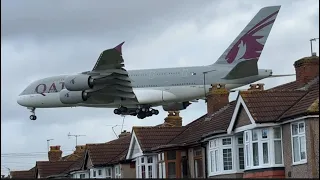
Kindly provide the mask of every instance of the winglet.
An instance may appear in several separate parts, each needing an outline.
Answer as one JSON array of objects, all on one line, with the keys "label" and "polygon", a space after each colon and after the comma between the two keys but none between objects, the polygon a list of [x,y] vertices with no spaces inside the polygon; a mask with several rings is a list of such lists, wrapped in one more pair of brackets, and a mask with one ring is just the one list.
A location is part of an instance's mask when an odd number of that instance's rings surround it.
[{"label": "winglet", "polygon": [[122,54],[122,45],[126,42],[124,41],[118,45],[113,49],[115,49]]}]

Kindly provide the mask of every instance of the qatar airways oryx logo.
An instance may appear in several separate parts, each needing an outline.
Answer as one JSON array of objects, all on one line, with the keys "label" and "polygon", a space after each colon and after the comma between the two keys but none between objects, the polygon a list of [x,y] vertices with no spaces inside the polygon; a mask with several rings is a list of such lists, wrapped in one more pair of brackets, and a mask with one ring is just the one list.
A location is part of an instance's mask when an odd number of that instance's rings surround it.
[{"label": "qatar airways oryx logo", "polygon": [[230,64],[236,60],[243,59],[251,59],[256,58],[256,59],[260,56],[262,49],[263,51],[264,44],[259,43],[258,40],[265,37],[263,36],[265,35],[254,35],[261,30],[271,24],[274,23],[275,19],[271,20],[269,20],[279,12],[277,11],[273,13],[258,23],[243,35],[233,46],[226,56],[226,61]]}]

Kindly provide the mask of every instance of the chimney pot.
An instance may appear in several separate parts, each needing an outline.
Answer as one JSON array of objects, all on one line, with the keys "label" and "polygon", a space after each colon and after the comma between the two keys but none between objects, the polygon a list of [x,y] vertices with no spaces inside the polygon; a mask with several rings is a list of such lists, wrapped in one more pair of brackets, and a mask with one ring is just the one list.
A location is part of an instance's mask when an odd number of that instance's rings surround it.
[{"label": "chimney pot", "polygon": [[62,156],[62,151],[60,150],[60,146],[58,145],[56,146],[50,146],[50,151],[48,153],[48,158],[50,162],[55,162],[60,160]]},{"label": "chimney pot", "polygon": [[264,84],[262,83],[258,83],[260,84],[251,84],[249,85],[250,89],[249,87],[248,91],[263,91],[264,89]]},{"label": "chimney pot", "polygon": [[166,118],[165,119],[165,123],[171,125],[173,127],[182,127],[182,116],[181,118],[179,114],[181,113],[178,111],[168,111],[168,114]]},{"label": "chimney pot", "polygon": [[226,89],[225,84],[220,84],[220,83],[218,84],[212,84],[212,88],[210,88],[209,92],[206,98],[207,100],[207,113],[210,114],[211,114],[217,111],[225,106],[229,103],[229,91]]}]

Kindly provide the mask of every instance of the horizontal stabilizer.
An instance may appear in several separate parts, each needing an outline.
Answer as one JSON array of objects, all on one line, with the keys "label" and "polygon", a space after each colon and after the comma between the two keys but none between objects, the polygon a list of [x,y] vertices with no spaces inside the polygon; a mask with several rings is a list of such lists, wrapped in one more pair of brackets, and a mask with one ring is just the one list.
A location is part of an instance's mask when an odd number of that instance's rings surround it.
[{"label": "horizontal stabilizer", "polygon": [[272,78],[281,77],[294,76],[297,74],[286,74],[284,75],[272,75],[266,78]]},{"label": "horizontal stabilizer", "polygon": [[251,76],[258,75],[257,59],[249,59],[251,60],[242,61],[235,65],[223,79],[238,79],[247,77]]}]

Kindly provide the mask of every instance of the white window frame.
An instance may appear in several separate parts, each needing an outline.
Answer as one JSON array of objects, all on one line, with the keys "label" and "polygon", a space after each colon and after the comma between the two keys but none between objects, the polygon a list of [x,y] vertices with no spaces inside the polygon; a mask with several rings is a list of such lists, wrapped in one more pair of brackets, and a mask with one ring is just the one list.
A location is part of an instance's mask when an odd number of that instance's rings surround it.
[{"label": "white window frame", "polygon": [[[306,125],[305,121],[300,121],[298,122],[294,122],[290,124],[291,138],[291,143],[292,159],[292,164],[295,165],[303,164],[307,163],[307,150],[306,133]],[[306,145],[305,146],[305,159],[301,160],[301,149],[299,148],[299,156],[300,161],[294,161],[294,152],[293,139],[294,137],[298,137],[298,148],[299,146],[300,147],[301,141],[300,143],[300,138],[303,137]],[[293,125],[297,125],[298,127],[298,133],[297,135],[293,135]],[[304,125],[304,130],[303,132],[299,132],[300,130],[299,125],[302,124]]]},{"label": "white window frame", "polygon": [[116,165],[114,166],[115,168],[115,178],[121,178],[121,170],[120,165]]},{"label": "white window frame", "polygon": [[[158,157],[158,162],[160,163],[157,163],[158,169],[157,168],[158,174],[158,178],[166,178],[166,169],[165,165],[164,152],[160,153],[159,152]],[[159,162],[159,161],[161,161],[163,162]]]},{"label": "white window frame", "polygon": [[[256,169],[266,168],[271,167],[282,167],[284,166],[283,155],[283,142],[282,137],[283,139],[282,132],[282,127],[280,126],[274,126],[272,127],[267,127],[248,130],[244,132],[244,136],[245,146],[244,150],[246,151],[244,152],[245,158],[245,170]],[[275,164],[275,154],[270,152],[273,152],[274,148],[274,142],[276,141],[280,141],[281,143],[282,163],[280,164]],[[256,143],[254,142],[258,142],[258,147],[259,165],[255,166],[253,164],[253,143]],[[264,163],[263,158],[263,143],[267,143],[268,151],[268,163]],[[281,128],[280,129],[281,137],[275,139],[274,136],[274,128],[276,128],[277,127]],[[268,135],[266,139],[262,138],[262,132],[264,129],[268,129]],[[253,131],[257,131],[258,139],[258,140],[253,141],[252,136],[253,138]],[[245,139],[246,135],[247,134],[249,138],[249,140]],[[249,159],[249,163],[247,160]],[[248,156],[249,153],[249,157]]]},{"label": "white window frame", "polygon": [[[275,150],[274,146],[275,148],[275,141],[280,141],[281,149],[281,164],[278,165],[282,165],[284,164],[283,149],[283,145],[282,136],[283,138],[282,134],[282,130],[281,126],[275,126],[277,127],[273,127],[272,130],[272,136],[271,136],[273,139],[273,143],[271,143],[270,149],[272,149],[274,151]],[[274,137],[274,129],[275,129],[278,128],[280,129],[280,138],[278,138]],[[273,156],[273,158],[271,157],[272,162],[275,164],[276,164],[276,159],[275,159],[276,157],[274,152],[274,158]]]},{"label": "white window frame", "polygon": [[[243,145],[238,145],[237,141],[239,136],[224,136],[226,137],[221,137],[210,140],[208,144],[208,156],[207,154],[208,160],[207,165],[207,169],[209,176],[212,176],[226,174],[230,174],[234,173],[243,172],[244,171],[239,169],[240,165],[239,166],[238,149],[239,147],[243,147],[244,149]],[[232,165],[232,169],[228,170],[224,170],[223,153],[223,149],[231,149]],[[227,139],[225,138],[231,138],[231,144],[226,145],[222,145],[223,141],[223,139]],[[217,153],[218,161],[216,161],[216,158],[215,153]]]},{"label": "white window frame", "polygon": [[[112,178],[112,168],[111,167],[107,167],[105,173],[106,178]],[[110,175],[109,173],[110,171]]]},{"label": "white window frame", "polygon": [[[137,167],[136,173],[137,171],[136,177],[138,178],[142,178],[142,168],[141,168],[144,164],[145,168],[145,178],[149,178],[149,174],[148,167],[151,166],[152,168],[152,178],[157,178],[157,156],[153,155],[147,155],[143,156],[140,156],[136,158],[136,169]],[[152,163],[148,163],[148,157],[151,157],[152,159]],[[144,161],[142,164],[141,160],[144,159]]]}]

